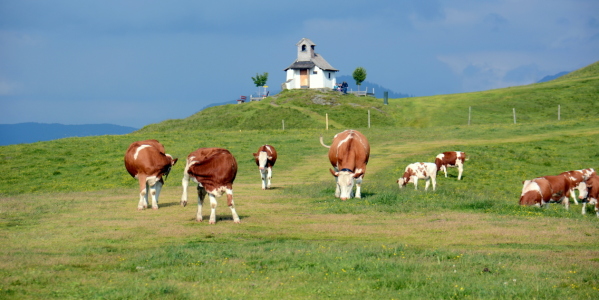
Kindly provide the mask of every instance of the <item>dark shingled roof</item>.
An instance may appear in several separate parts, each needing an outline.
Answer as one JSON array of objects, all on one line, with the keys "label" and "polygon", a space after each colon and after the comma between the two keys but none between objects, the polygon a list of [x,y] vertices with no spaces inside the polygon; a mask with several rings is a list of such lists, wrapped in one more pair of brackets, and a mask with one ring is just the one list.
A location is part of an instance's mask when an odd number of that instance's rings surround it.
[{"label": "dark shingled roof", "polygon": [[331,66],[323,57],[318,54],[314,54],[316,55],[310,59],[312,60],[308,61],[296,61],[289,66],[283,71],[287,71],[289,69],[309,69],[315,67],[313,66],[318,66],[320,69],[330,71],[339,71]]}]

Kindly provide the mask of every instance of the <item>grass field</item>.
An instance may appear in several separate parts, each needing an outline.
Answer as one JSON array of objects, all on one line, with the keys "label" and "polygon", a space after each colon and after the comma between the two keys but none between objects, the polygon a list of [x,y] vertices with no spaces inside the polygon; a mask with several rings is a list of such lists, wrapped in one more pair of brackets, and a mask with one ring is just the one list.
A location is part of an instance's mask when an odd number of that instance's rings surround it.
[{"label": "grass field", "polygon": [[[380,99],[330,98],[340,104],[330,107],[312,103],[314,94],[303,98],[292,93],[267,101],[213,108],[182,120],[169,120],[128,135],[61,139],[55,141],[0,147],[0,167],[5,172],[0,192],[0,299],[192,299],[196,298],[247,299],[366,299],[596,299],[599,295],[599,220],[591,208],[583,217],[579,206],[572,205],[568,212],[558,203],[544,209],[517,206],[523,180],[583,168],[599,168],[599,97],[596,73],[585,70],[578,76],[547,84],[468,94],[391,100],[388,107],[376,104]],[[238,160],[239,169],[233,192],[242,224],[233,224],[225,199],[220,197],[216,225],[195,222],[196,203],[180,207],[183,158],[197,147],[227,147]],[[317,142],[321,134],[328,143],[347,123],[356,122],[355,127],[369,137],[372,151],[363,186],[363,198],[343,201],[334,198],[334,180],[328,171],[327,150]],[[137,211],[137,183],[124,171],[123,153],[132,141],[157,138],[180,162],[174,167],[162,192],[158,210]],[[563,107],[576,107],[581,98],[565,87],[585,80],[595,84],[580,85],[576,90],[595,91],[584,97],[584,113],[578,118],[549,119],[541,111],[513,125],[509,100],[515,89],[540,96],[546,88],[561,86],[553,97],[564,98]],[[414,191],[412,184],[399,191],[396,181],[407,164],[418,161],[432,161],[437,153],[450,150],[461,150],[469,154],[462,181],[457,181],[457,170],[450,169],[448,179],[440,175],[436,192]],[[410,112],[425,116],[423,109],[439,110],[445,101],[468,107],[468,102],[493,94],[493,102],[479,100],[479,113],[488,115],[488,121],[466,125],[462,116],[434,113],[435,117],[414,117]],[[265,142],[276,146],[279,155],[270,190],[261,190],[259,174],[251,154]],[[363,121],[345,121],[363,114],[368,108],[387,118],[388,123],[367,127]],[[288,129],[280,130],[280,120],[270,123],[256,112],[263,110],[290,121]],[[507,122],[490,108],[508,107]],[[323,113],[331,116],[331,130],[324,130]],[[247,128],[252,121],[261,122],[263,129]],[[225,129],[227,117],[238,121]],[[293,123],[304,124],[305,128],[294,128]],[[447,125],[437,123],[460,118]]]}]

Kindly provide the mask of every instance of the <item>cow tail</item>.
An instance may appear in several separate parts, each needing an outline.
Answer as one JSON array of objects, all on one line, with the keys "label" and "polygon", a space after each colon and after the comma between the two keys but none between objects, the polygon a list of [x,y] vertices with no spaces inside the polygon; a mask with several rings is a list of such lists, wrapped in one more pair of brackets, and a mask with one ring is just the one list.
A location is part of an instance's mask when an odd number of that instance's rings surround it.
[{"label": "cow tail", "polygon": [[327,148],[329,148],[332,146],[326,146],[328,145],[324,144],[323,138],[324,137],[320,136],[320,141],[321,145]]}]

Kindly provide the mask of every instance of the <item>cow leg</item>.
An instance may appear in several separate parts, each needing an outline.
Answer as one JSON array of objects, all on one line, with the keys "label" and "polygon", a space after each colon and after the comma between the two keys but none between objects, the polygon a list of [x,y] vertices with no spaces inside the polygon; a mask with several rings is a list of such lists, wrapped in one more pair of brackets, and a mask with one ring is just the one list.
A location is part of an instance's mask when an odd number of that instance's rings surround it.
[{"label": "cow leg", "polygon": [[140,193],[140,197],[138,205],[138,210],[142,210],[148,207],[147,196],[148,185],[147,184],[147,177],[144,175],[139,174],[138,181],[139,181]]},{"label": "cow leg", "polygon": [[217,202],[216,198],[212,193],[208,194],[208,195],[210,199],[211,212],[209,222],[209,224],[215,224],[216,222],[216,212]]},{"label": "cow leg", "polygon": [[462,163],[458,163],[458,166],[457,164],[459,174],[458,175],[458,180],[461,180],[461,178],[463,171],[463,165]]},{"label": "cow leg", "polygon": [[228,205],[230,207],[232,215],[234,222],[235,223],[239,224],[240,222],[240,220],[238,214],[237,215],[233,199],[233,191],[231,188],[227,188],[226,190]]},{"label": "cow leg", "polygon": [[566,210],[569,210],[569,196],[564,196],[562,199],[562,201],[566,202],[564,203]]},{"label": "cow leg", "polygon": [[430,178],[427,178],[425,184],[425,191],[427,191],[429,187],[430,183]]},{"label": "cow leg", "polygon": [[360,177],[356,178],[355,181],[356,190],[355,194],[355,198],[361,198],[361,186],[363,178],[361,175]]},{"label": "cow leg", "polygon": [[266,180],[267,173],[266,175],[266,169],[260,169],[262,170],[258,170],[260,171],[262,186],[262,190],[265,190],[267,187],[266,182],[267,178]]},{"label": "cow leg", "polygon": [[570,188],[570,195],[572,199],[572,201],[576,204],[574,205],[579,205],[578,200],[577,202],[575,190],[573,187],[571,190]]},{"label": "cow leg", "polygon": [[434,173],[433,174],[430,178],[432,182],[433,190],[434,192],[436,189],[436,177]]},{"label": "cow leg", "polygon": [[418,181],[418,177],[414,176],[413,175],[412,180],[414,184],[415,190],[417,190]]},{"label": "cow leg", "polygon": [[[154,210],[158,209],[158,195],[162,185],[161,181],[154,176],[152,176],[147,178],[147,182],[149,189],[149,193],[151,197],[152,201],[152,207]],[[146,202],[147,200],[148,194],[147,196],[146,194]]]},{"label": "cow leg", "polygon": [[180,204],[184,207],[187,205],[187,190],[189,182],[189,174],[186,172],[185,171],[182,181],[182,185],[183,191]]},{"label": "cow leg", "polygon": [[581,214],[584,215],[586,214],[586,202],[583,202],[582,205],[582,209]]},{"label": "cow leg", "polygon": [[205,189],[201,186],[198,184],[197,188],[198,198],[198,208],[196,216],[196,220],[197,222],[201,222],[203,221],[202,212],[202,208],[205,197],[207,193]]},{"label": "cow leg", "polygon": [[441,168],[443,171],[446,178],[447,178],[447,167],[446,165],[442,165]]},{"label": "cow leg", "polygon": [[267,170],[268,168],[267,180],[268,178],[267,188],[270,189],[271,187],[272,170],[272,167],[268,167]]}]

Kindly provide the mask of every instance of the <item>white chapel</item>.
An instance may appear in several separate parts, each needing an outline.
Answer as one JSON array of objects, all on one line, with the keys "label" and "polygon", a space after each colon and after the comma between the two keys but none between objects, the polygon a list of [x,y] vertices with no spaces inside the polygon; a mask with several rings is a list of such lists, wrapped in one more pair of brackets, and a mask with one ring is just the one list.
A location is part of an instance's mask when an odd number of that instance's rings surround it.
[{"label": "white chapel", "polygon": [[290,89],[323,88],[328,88],[332,89],[336,84],[336,74],[339,70],[334,68],[319,54],[315,53],[315,45],[311,40],[303,37],[296,45],[297,47],[297,59],[288,67],[283,71],[286,71],[286,81],[283,85],[283,88]]}]

